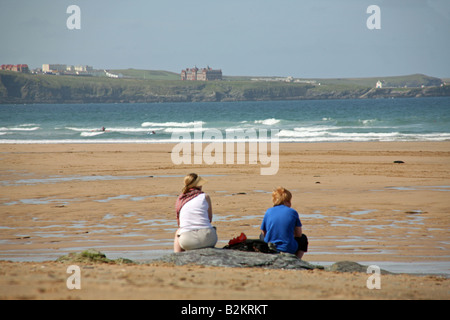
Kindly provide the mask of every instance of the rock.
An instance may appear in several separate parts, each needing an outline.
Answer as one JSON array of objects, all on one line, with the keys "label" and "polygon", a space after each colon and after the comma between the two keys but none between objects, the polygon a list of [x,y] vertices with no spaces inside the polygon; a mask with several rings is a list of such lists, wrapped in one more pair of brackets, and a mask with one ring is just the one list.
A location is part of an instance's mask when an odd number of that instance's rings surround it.
[{"label": "rock", "polygon": [[[360,272],[367,273],[368,266],[362,265],[358,263],[350,261],[339,261],[328,267],[324,269],[328,271],[343,272]],[[380,270],[381,274],[393,274],[390,272],[382,269]]]},{"label": "rock", "polygon": [[[163,262],[172,263],[176,265],[197,265],[219,267],[259,268],[274,269],[289,269],[306,270],[319,269],[336,272],[360,272],[367,273],[368,267],[351,261],[343,261],[337,262],[330,266],[325,268],[319,265],[314,265],[297,258],[294,254],[281,253],[273,254],[214,248],[208,248],[169,254],[157,259],[145,262]],[[66,263],[87,263],[91,264],[96,263],[119,264],[135,264],[136,262],[128,259],[120,258],[113,260],[107,258],[105,254],[95,249],[89,249],[82,252],[68,254],[57,259],[56,261]],[[381,274],[392,274],[394,273],[381,269]]]},{"label": "rock", "polygon": [[130,264],[135,263],[131,260],[123,258],[119,258],[115,260],[108,259],[105,254],[95,249],[89,249],[82,252],[74,253],[70,253],[67,255],[59,257],[56,261],[60,262],[69,263],[98,263],[119,264]]},{"label": "rock", "polygon": [[420,210],[414,210],[412,211],[407,211],[404,213],[409,214],[424,214],[428,212],[424,212]]},{"label": "rock", "polygon": [[180,253],[175,253],[167,255],[156,260],[159,261],[168,262],[177,265],[197,264],[198,265],[224,267],[255,267],[273,269],[323,269],[323,267],[314,265],[302,260],[298,259],[295,255],[283,253],[277,254],[268,254],[256,252],[249,252],[234,250],[230,250],[215,248],[208,248],[204,249],[193,250]]}]

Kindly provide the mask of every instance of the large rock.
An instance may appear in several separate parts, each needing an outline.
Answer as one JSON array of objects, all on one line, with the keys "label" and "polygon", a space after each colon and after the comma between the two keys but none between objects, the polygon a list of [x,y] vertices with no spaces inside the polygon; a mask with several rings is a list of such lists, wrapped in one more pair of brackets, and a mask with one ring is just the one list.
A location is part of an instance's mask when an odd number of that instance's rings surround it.
[{"label": "large rock", "polygon": [[[193,250],[180,253],[172,253],[149,262],[159,262],[157,261],[172,263],[176,265],[186,265],[190,264],[207,266],[226,267],[239,267],[277,269],[297,269],[301,270],[324,269],[328,271],[339,272],[360,272],[367,273],[368,267],[351,261],[341,261],[325,268],[319,265],[314,265],[299,259],[294,255],[285,253],[273,254],[214,248],[209,248],[205,249]],[[74,253],[59,257],[56,261],[67,263],[83,263],[94,264],[98,263],[117,264],[134,264],[138,263],[127,259],[121,258],[113,260],[107,258],[105,254],[95,249],[90,249],[82,252]],[[381,269],[381,274],[393,274],[385,270]]]},{"label": "large rock", "polygon": [[[189,264],[209,266],[226,267],[254,267],[272,269],[302,269],[306,270],[319,269],[325,269],[326,271],[341,272],[358,272],[367,273],[368,267],[352,261],[340,261],[335,263],[330,266],[326,267],[315,265],[299,259],[294,255],[285,253],[273,254],[268,254],[256,252],[251,252],[235,250],[228,250],[216,248],[209,248],[169,254],[155,260],[172,263],[176,265],[185,265]],[[391,272],[381,269],[381,274],[392,274]]]},{"label": "large rock", "polygon": [[123,258],[119,258],[114,260],[107,258],[105,254],[95,249],[90,249],[80,252],[68,253],[70,254],[63,256],[59,257],[56,261],[66,263],[85,263],[94,264],[98,263],[117,264],[133,264],[135,263],[131,260]]},{"label": "large rock", "polygon": [[295,255],[282,253],[280,254],[268,254],[256,252],[249,252],[234,250],[229,250],[214,248],[207,248],[205,249],[193,250],[180,253],[175,253],[164,256],[156,260],[159,261],[173,263],[177,265],[183,265],[192,264],[208,266],[229,267],[256,267],[272,269],[323,269],[323,267],[314,265],[302,260],[298,259]]},{"label": "large rock", "polygon": [[[361,264],[351,261],[339,261],[330,266],[326,268],[325,269],[329,271],[340,272],[360,272],[367,273],[368,267],[370,266],[362,265]],[[383,269],[380,269],[380,273],[383,274],[392,274],[392,273]]]}]

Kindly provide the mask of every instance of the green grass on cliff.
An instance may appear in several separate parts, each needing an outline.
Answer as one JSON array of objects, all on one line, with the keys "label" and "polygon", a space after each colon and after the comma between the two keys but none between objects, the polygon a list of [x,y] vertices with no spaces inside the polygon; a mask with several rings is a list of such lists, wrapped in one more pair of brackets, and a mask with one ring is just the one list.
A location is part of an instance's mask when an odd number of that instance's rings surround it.
[{"label": "green grass on cliff", "polygon": [[127,69],[125,70],[109,70],[113,73],[120,73],[125,77],[117,79],[102,77],[98,77],[55,75],[43,75],[25,74],[7,71],[0,71],[0,103],[26,103],[123,102],[170,102],[193,101],[225,101],[248,100],[278,100],[311,98],[315,99],[328,98],[352,98],[362,96],[375,87],[376,82],[380,79],[384,83],[383,88],[394,87],[396,91],[401,91],[403,87],[440,86],[441,80],[423,75],[416,75],[397,77],[364,78],[360,79],[315,79],[317,84],[256,81],[252,81],[243,76],[237,80],[233,77],[227,77],[222,81],[199,82],[193,81],[181,81],[176,73],[161,71]]}]

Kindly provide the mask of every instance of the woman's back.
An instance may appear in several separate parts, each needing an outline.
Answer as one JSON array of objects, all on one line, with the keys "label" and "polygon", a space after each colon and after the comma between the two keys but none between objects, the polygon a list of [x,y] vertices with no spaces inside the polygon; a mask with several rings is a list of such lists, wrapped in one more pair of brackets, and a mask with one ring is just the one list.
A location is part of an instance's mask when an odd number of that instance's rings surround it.
[{"label": "woman's back", "polygon": [[208,228],[212,227],[208,214],[209,205],[206,198],[206,194],[202,193],[186,203],[180,211],[180,228],[178,234],[188,231],[197,229]]}]

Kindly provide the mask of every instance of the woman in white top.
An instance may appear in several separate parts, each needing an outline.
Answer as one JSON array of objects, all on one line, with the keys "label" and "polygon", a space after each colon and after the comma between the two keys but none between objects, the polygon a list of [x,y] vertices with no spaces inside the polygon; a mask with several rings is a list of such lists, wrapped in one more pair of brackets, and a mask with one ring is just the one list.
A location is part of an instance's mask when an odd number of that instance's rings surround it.
[{"label": "woman in white top", "polygon": [[174,245],[174,252],[181,252],[187,250],[191,250],[210,247],[214,247],[217,242],[217,234],[215,228],[211,225],[212,219],[212,207],[210,197],[202,191],[202,187],[207,181],[193,172],[184,178],[184,187],[181,194],[176,201],[177,220],[179,228],[175,234]]}]

